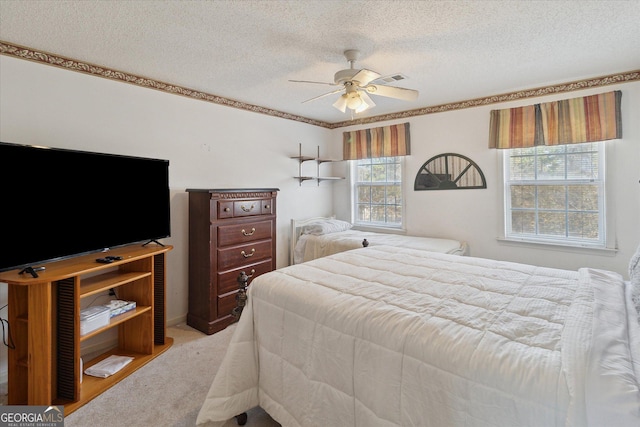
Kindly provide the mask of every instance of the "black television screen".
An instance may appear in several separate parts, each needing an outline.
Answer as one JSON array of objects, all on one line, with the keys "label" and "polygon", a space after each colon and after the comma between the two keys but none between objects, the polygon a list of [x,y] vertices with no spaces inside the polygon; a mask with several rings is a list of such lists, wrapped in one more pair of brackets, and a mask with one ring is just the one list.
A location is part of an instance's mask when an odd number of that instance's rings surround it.
[{"label": "black television screen", "polygon": [[39,147],[0,142],[0,196],[3,201],[1,218],[2,236],[0,271],[28,267],[36,267],[43,262],[135,243],[170,237],[170,209],[168,175],[169,161],[165,160]]}]

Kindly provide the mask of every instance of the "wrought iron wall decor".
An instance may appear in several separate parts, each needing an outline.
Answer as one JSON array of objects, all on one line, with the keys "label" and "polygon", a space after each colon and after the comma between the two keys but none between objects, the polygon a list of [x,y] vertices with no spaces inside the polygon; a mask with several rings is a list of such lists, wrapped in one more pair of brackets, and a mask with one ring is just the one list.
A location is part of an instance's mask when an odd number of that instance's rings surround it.
[{"label": "wrought iron wall decor", "polygon": [[470,189],[478,189],[487,188],[484,175],[476,163],[467,157],[456,153],[445,153],[433,157],[423,164],[417,173],[414,184],[414,191],[431,190]]}]

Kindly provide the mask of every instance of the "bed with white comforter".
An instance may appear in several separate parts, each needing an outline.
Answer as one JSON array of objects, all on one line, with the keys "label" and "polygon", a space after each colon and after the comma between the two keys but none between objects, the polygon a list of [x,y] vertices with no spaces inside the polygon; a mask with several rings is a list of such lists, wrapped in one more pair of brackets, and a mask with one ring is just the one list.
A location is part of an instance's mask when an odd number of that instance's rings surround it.
[{"label": "bed with white comforter", "polygon": [[640,328],[629,285],[618,273],[586,268],[570,271],[386,246],[376,246],[344,252],[260,275],[251,283],[248,300],[225,357],[199,413],[198,425],[217,425],[258,405],[284,426],[640,426]]},{"label": "bed with white comforter", "polygon": [[468,255],[468,245],[464,242],[453,239],[367,231],[353,229],[351,223],[333,218],[318,217],[302,220],[292,220],[292,238],[291,245],[292,251],[291,264],[297,264],[348,250],[362,248],[365,238],[367,246],[388,245],[458,255]]}]

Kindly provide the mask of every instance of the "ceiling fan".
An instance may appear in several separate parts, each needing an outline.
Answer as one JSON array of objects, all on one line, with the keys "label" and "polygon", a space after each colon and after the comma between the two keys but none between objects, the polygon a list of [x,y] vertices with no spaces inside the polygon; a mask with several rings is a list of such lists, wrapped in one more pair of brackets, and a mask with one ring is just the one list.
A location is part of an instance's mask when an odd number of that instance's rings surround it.
[{"label": "ceiling fan", "polygon": [[338,89],[304,101],[304,103],[316,100],[337,93],[344,92],[333,105],[337,109],[344,113],[348,107],[357,114],[369,108],[376,106],[369,94],[410,101],[417,99],[419,92],[416,90],[408,89],[380,84],[377,82],[384,82],[388,80],[392,81],[396,80],[392,78],[387,79],[374,71],[366,69],[356,69],[354,66],[355,61],[359,58],[359,51],[354,49],[344,51],[344,54],[351,68],[341,70],[335,73],[333,83],[299,80],[288,80],[291,82],[321,84],[333,86],[341,86]]}]

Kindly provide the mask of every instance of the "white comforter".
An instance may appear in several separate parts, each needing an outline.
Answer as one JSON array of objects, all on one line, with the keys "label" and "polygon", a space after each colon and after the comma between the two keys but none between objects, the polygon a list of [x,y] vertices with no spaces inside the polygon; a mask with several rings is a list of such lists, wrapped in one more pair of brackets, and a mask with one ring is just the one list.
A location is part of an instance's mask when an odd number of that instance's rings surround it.
[{"label": "white comforter", "polygon": [[460,255],[464,255],[467,249],[466,244],[459,241],[450,239],[426,237],[363,231],[350,229],[343,231],[318,235],[306,234],[299,236],[294,249],[294,263],[297,264],[348,250],[362,248],[362,240],[366,238],[370,246],[386,245]]},{"label": "white comforter", "polygon": [[274,271],[256,278],[249,289],[249,299],[226,355],[196,420],[199,425],[218,425],[258,404],[284,426],[579,426],[640,426],[640,415],[638,323],[628,310],[625,298],[625,284],[619,274],[584,268],[576,272],[391,247],[372,247],[350,251]]}]

